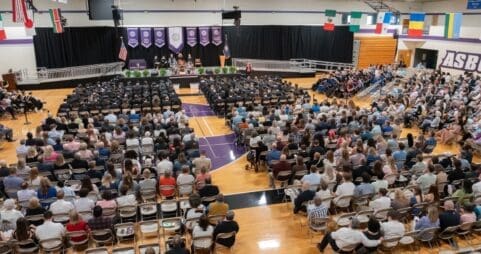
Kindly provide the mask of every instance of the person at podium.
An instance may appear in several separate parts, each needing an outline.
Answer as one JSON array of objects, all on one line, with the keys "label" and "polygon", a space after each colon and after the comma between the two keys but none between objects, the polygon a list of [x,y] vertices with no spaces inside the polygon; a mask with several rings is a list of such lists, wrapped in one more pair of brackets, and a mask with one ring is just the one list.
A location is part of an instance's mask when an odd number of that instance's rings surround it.
[{"label": "person at podium", "polygon": [[162,56],[160,62],[160,67],[163,68],[168,68],[169,66],[169,64],[165,56]]},{"label": "person at podium", "polygon": [[153,61],[154,65],[155,70],[156,69],[159,69],[160,67],[160,62],[158,58],[158,56],[155,56]]},{"label": "person at podium", "polygon": [[179,53],[177,59],[177,63],[179,70],[179,72],[184,73],[185,71],[186,63],[182,53]]},{"label": "person at podium", "polygon": [[169,60],[168,63],[169,61],[169,66],[171,69],[175,69],[177,65],[176,59],[175,58],[173,54],[170,54]]},{"label": "person at podium", "polygon": [[191,54],[188,54],[187,63],[187,69],[189,72],[190,74],[190,72],[193,68],[194,65],[193,62]]}]

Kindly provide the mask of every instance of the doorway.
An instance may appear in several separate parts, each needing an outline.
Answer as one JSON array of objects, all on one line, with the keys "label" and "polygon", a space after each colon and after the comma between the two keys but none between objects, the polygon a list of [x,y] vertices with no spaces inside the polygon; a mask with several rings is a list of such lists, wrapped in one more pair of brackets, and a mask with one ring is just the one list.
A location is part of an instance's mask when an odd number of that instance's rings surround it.
[{"label": "doorway", "polygon": [[399,50],[398,53],[398,58],[397,60],[400,64],[401,62],[407,67],[411,67],[411,64],[412,50]]},{"label": "doorway", "polygon": [[417,67],[420,64],[426,68],[431,69],[436,69],[438,54],[438,52],[439,51],[435,50],[416,48],[415,50],[415,54],[413,67]]}]

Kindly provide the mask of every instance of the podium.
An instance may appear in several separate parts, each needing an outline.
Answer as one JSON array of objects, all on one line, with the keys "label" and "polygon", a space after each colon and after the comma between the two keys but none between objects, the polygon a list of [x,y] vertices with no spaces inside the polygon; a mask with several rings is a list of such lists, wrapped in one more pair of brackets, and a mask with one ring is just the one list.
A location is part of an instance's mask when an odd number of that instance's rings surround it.
[{"label": "podium", "polygon": [[17,90],[17,84],[16,77],[14,73],[7,73],[2,75],[2,79],[8,83],[7,91],[12,91]]}]

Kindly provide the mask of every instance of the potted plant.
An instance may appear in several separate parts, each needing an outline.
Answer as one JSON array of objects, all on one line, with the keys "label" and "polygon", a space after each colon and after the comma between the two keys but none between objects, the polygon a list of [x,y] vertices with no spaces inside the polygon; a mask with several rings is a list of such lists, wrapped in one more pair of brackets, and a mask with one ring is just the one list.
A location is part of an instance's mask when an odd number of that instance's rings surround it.
[{"label": "potted plant", "polygon": [[135,70],[134,72],[134,76],[135,78],[139,78],[142,77],[142,73],[138,70]]},{"label": "potted plant", "polygon": [[224,74],[228,74],[229,68],[227,67],[222,67],[222,73]]},{"label": "potted plant", "polygon": [[205,73],[205,68],[201,67],[200,66],[197,70],[198,74],[200,75],[204,75]]},{"label": "potted plant", "polygon": [[125,75],[127,78],[131,78],[132,74],[132,71],[128,69],[128,70],[125,71]]},{"label": "potted plant", "polygon": [[216,67],[214,70],[214,73],[218,75],[219,74],[221,73],[221,68],[220,67]]},{"label": "potted plant", "polygon": [[160,70],[159,68],[159,74],[161,77],[165,77],[167,73],[167,72],[165,68],[161,68]]},{"label": "potted plant", "polygon": [[235,66],[230,66],[229,69],[229,73],[234,74],[235,74],[237,70]]},{"label": "potted plant", "polygon": [[146,69],[147,70],[144,70],[142,74],[143,74],[143,77],[147,77],[150,76],[150,71]]}]

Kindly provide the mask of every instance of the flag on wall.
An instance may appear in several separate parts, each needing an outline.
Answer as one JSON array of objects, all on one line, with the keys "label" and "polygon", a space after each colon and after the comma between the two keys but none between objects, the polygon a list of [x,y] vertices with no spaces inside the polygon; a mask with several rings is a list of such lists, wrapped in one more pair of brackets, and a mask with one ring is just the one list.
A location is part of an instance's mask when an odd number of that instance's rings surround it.
[{"label": "flag on wall", "polygon": [[384,33],[382,34],[388,33],[388,31],[391,21],[392,16],[392,12],[380,12],[379,14],[378,12],[377,19],[375,33],[379,34]]},{"label": "flag on wall", "polygon": [[5,40],[6,38],[6,33],[4,29],[2,16],[0,13],[0,40]]},{"label": "flag on wall", "polygon": [[356,11],[352,11],[350,15],[351,16],[350,19],[349,31],[354,33],[359,31],[360,29],[360,25],[362,16],[362,12]]},{"label": "flag on wall", "polygon": [[63,33],[64,31],[63,27],[62,22],[61,10],[58,8],[54,8],[56,9],[50,9],[49,11],[53,27],[54,33]]},{"label": "flag on wall", "polygon": [[327,18],[327,22],[324,23],[323,29],[326,31],[334,31],[335,29],[335,25],[333,21],[334,18],[336,17],[337,11],[335,10],[326,9],[325,11],[325,15],[328,19]]},{"label": "flag on wall", "polygon": [[425,13],[417,12],[415,12],[410,14],[410,18],[408,32],[408,36],[411,37],[422,37],[424,28]]},{"label": "flag on wall", "polygon": [[16,23],[26,23],[28,19],[27,9],[26,2],[25,0],[12,0],[12,14],[13,22]]},{"label": "flag on wall", "polygon": [[456,39],[460,37],[460,33],[462,22],[462,13],[446,13],[445,16],[445,27],[444,34],[445,38],[450,38]]},{"label": "flag on wall", "polygon": [[122,37],[121,38],[121,46],[119,52],[119,56],[117,57],[121,60],[126,61],[127,57],[127,50]]},{"label": "flag on wall", "polygon": [[184,46],[184,32],[182,27],[169,27],[168,30],[168,36],[169,48],[173,53],[178,54],[181,52]]}]

